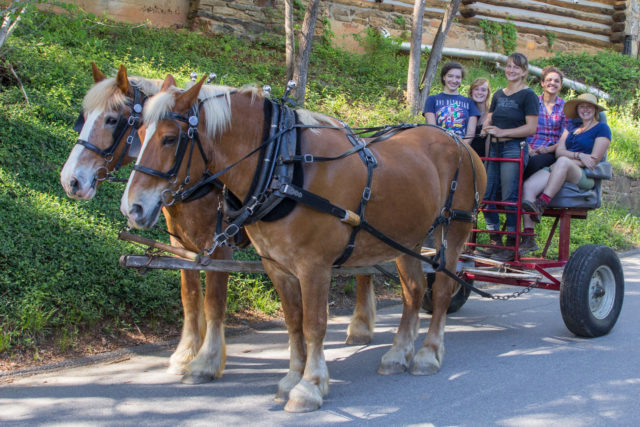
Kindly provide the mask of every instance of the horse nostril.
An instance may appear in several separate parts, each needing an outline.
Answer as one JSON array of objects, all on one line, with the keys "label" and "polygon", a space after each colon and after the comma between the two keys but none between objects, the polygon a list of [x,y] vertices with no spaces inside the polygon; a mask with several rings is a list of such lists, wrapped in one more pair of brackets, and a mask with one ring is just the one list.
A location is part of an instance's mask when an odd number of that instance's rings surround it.
[{"label": "horse nostril", "polygon": [[138,219],[141,217],[142,217],[143,210],[142,206],[138,204],[134,204],[129,211],[129,215],[137,220]]},{"label": "horse nostril", "polygon": [[69,183],[70,188],[74,194],[75,193],[80,189],[80,188],[78,180],[75,177],[71,179]]}]

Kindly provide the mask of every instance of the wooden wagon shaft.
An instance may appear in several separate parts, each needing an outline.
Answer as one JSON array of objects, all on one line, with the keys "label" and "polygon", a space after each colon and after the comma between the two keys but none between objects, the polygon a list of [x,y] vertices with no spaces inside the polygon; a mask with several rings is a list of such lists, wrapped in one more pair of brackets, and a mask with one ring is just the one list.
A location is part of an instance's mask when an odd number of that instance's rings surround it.
[{"label": "wooden wagon shaft", "polygon": [[[193,261],[169,256],[124,255],[120,257],[120,263],[123,267],[157,269],[176,269],[227,272],[230,273],[266,273],[261,261],[249,261],[221,260],[215,259],[208,261],[207,265],[203,265]],[[364,266],[360,267],[342,267],[333,269],[333,275],[358,275],[379,274],[382,272],[373,266]],[[391,262],[377,265],[390,274],[397,274],[395,264]],[[432,268],[428,266],[432,273]]]},{"label": "wooden wagon shaft", "polygon": [[[121,266],[129,268],[154,269],[170,269],[175,270],[179,269],[203,271],[215,271],[231,273],[266,273],[261,261],[243,261],[229,260],[207,259],[207,264],[204,265],[197,262],[170,256],[122,255],[119,260]],[[397,274],[395,263],[390,262],[372,266],[355,266],[353,267],[345,266],[333,269],[333,275],[361,275],[378,274],[382,273],[381,269],[388,273],[393,275]],[[472,267],[471,256],[465,261],[459,261],[457,270]],[[428,263],[422,262],[424,273],[434,273],[433,269]],[[501,266],[505,263],[494,261],[497,266]]]},{"label": "wooden wagon shaft", "polygon": [[146,238],[140,236],[125,232],[121,232],[118,236],[120,240],[133,242],[142,244],[151,247],[149,248],[159,249],[176,255],[189,260],[194,261],[199,258],[199,254],[186,249],[173,246],[169,245]]}]

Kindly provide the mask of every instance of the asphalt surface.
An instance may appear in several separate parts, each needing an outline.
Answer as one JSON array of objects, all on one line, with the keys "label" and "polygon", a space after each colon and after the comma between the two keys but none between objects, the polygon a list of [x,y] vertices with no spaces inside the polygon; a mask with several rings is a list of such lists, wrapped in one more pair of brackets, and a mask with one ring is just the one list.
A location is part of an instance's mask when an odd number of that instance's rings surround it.
[{"label": "asphalt surface", "polygon": [[[282,327],[229,338],[224,378],[202,385],[183,385],[178,377],[165,373],[170,350],[138,355],[133,352],[123,353],[116,360],[13,379],[0,385],[0,425],[116,425],[121,426],[172,425],[350,425],[571,426],[638,426],[640,422],[640,252],[622,257],[626,284],[625,301],[617,324],[608,336],[592,339],[577,338],[564,326],[560,311],[557,292],[536,290],[510,301],[490,301],[473,296],[459,312],[448,317],[445,337],[446,353],[442,370],[434,376],[418,377],[409,374],[382,376],[375,373],[380,359],[389,348],[400,318],[401,305],[379,309],[373,344],[366,346],[344,346],[349,316],[338,316],[331,319],[325,343],[325,353],[331,377],[330,391],[321,410],[306,414],[288,414],[273,399],[278,382],[286,372],[288,365],[287,336]],[[429,316],[423,313],[418,349],[428,326]],[[519,289],[500,287],[491,291],[506,294]]]}]

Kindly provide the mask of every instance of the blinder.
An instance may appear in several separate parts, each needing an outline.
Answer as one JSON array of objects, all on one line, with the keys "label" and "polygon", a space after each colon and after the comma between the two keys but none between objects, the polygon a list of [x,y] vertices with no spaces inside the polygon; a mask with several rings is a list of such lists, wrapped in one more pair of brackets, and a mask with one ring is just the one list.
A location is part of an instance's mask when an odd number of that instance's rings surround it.
[{"label": "blinder", "polygon": [[[94,152],[104,159],[107,164],[113,162],[113,156],[128,129],[129,133],[125,141],[126,145],[113,169],[115,172],[121,167],[124,159],[127,155],[134,158],[138,157],[142,144],[136,131],[142,126],[141,116],[143,105],[146,99],[137,86],[133,85],[134,97],[133,103],[128,103],[131,109],[131,113],[127,119],[120,111],[114,130],[112,133],[112,144],[104,150],[85,140],[79,139],[75,142]],[[85,123],[83,110],[77,118],[73,128],[76,132],[80,133]],[[108,173],[103,180],[110,174]]]},{"label": "blinder", "polygon": [[78,116],[73,126],[73,130],[78,133],[80,133],[85,123],[84,115],[84,111],[81,111]]}]

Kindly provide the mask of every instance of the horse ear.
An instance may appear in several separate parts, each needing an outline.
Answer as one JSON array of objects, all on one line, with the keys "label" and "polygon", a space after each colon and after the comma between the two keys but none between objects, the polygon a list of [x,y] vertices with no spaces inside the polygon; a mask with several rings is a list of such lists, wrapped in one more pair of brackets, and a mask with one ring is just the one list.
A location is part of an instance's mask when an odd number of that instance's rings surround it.
[{"label": "horse ear", "polygon": [[106,77],[98,68],[94,61],[91,62],[92,73],[94,81],[94,83],[97,83],[107,78]]},{"label": "horse ear", "polygon": [[126,68],[121,64],[118,72],[116,76],[116,83],[118,87],[119,87],[123,94],[127,94],[129,90],[129,83],[127,75]]},{"label": "horse ear", "polygon": [[200,81],[184,92],[179,95],[176,99],[174,110],[178,112],[187,112],[196,101],[199,93],[204,83],[208,77],[204,76]]},{"label": "horse ear", "polygon": [[165,79],[162,85],[161,90],[162,91],[167,91],[170,87],[175,86],[176,86],[176,83],[174,77],[170,74],[168,74]]}]

